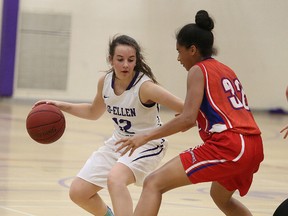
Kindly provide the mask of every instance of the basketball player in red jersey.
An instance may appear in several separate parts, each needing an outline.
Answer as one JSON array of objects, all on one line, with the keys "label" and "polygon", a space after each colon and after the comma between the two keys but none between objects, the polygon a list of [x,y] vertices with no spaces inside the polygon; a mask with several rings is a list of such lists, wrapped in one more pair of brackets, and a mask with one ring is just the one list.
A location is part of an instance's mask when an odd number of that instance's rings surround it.
[{"label": "basketball player in red jersey", "polygon": [[242,203],[232,197],[237,189],[242,197],[246,195],[251,185],[254,173],[258,171],[259,166],[264,157],[261,133],[252,115],[241,83],[233,71],[225,65],[210,56],[215,52],[213,45],[214,37],[212,31],[214,23],[206,11],[201,10],[196,15],[196,23],[187,24],[176,34],[178,55],[178,60],[188,72],[187,81],[187,92],[183,112],[177,117],[158,128],[147,133],[120,140],[118,150],[125,149],[124,153],[130,151],[130,156],[140,146],[153,139],[174,134],[178,132],[187,130],[197,123],[203,143],[193,148],[186,150],[149,175],[145,180],[142,193],[134,214],[138,216],[142,215],[153,216],[157,215],[161,204],[162,194],[172,189],[183,186],[203,182],[211,182],[210,195],[217,206],[225,215],[236,216],[249,216],[253,215]]}]

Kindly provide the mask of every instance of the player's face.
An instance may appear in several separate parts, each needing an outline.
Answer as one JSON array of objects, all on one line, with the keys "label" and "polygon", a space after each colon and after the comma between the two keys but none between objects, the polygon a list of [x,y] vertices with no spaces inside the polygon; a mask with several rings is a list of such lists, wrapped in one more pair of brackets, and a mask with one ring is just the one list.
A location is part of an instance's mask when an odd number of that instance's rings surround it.
[{"label": "player's face", "polygon": [[189,71],[191,67],[195,64],[194,53],[194,48],[195,46],[188,48],[187,48],[184,46],[182,46],[177,43],[176,46],[177,52],[178,50],[178,55],[177,59],[183,66],[187,71]]},{"label": "player's face", "polygon": [[111,64],[114,69],[116,77],[119,79],[125,79],[132,78],[134,74],[134,69],[136,65],[136,53],[135,49],[131,46],[125,45],[118,45],[116,46],[114,56],[110,60]]}]

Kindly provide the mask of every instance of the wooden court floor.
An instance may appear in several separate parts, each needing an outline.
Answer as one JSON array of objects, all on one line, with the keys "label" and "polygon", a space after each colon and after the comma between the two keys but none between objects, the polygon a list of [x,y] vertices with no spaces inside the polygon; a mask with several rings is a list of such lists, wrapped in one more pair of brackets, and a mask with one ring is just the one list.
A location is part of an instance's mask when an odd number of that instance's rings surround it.
[{"label": "wooden court floor", "polygon": [[[58,216],[62,215],[77,216],[90,215],[71,202],[68,195],[70,182],[92,152],[96,149],[111,135],[112,123],[106,114],[96,122],[79,119],[65,114],[67,124],[65,133],[58,142],[48,145],[37,144],[28,135],[25,128],[25,119],[34,102],[17,101],[6,99],[0,99],[0,216]],[[288,115],[283,115],[260,113],[255,113],[255,117],[262,131],[265,151],[265,159],[259,171],[255,176],[253,184],[248,195],[241,199],[243,203],[249,207],[255,216],[271,216],[276,208],[288,195],[288,139],[284,140],[279,132],[281,128],[288,124]],[[206,216],[218,216],[223,215],[214,204],[209,195],[209,182],[204,184],[192,185],[168,192],[164,196],[159,216],[189,215]],[[192,129],[184,133],[180,133],[169,137],[170,145],[163,163],[176,155],[181,151],[200,142],[196,129]],[[129,186],[135,205],[141,192],[141,188],[134,186]],[[162,117],[163,123],[173,116],[172,112],[162,111]],[[100,193],[107,204],[111,205],[107,190]]]}]

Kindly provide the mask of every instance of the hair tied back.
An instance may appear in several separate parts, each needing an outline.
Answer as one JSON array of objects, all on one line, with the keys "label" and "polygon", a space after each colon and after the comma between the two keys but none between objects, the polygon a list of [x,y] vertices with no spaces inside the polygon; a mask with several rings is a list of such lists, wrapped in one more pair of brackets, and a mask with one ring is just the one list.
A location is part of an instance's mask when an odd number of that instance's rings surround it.
[{"label": "hair tied back", "polygon": [[198,26],[203,29],[210,31],[214,28],[214,23],[212,19],[209,15],[207,11],[203,10],[199,10],[201,11],[198,11],[195,17],[195,21],[197,25]]}]

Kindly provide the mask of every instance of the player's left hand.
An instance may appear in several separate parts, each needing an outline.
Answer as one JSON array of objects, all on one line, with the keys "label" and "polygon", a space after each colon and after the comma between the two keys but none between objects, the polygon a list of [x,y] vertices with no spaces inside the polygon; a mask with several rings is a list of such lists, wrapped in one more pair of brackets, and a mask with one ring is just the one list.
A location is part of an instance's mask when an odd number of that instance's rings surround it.
[{"label": "player's left hand", "polygon": [[121,145],[117,148],[116,152],[120,152],[123,148],[124,150],[125,151],[121,152],[121,156],[125,155],[128,151],[130,151],[129,156],[131,156],[136,149],[141,146],[147,143],[147,140],[144,138],[147,137],[143,134],[137,134],[139,135],[135,135],[132,137],[123,138],[116,142],[115,145],[117,145],[121,143]]},{"label": "player's left hand", "polygon": [[286,129],[286,132],[283,138],[285,139],[288,135],[288,126],[287,126],[281,130],[280,133],[284,132]]}]

